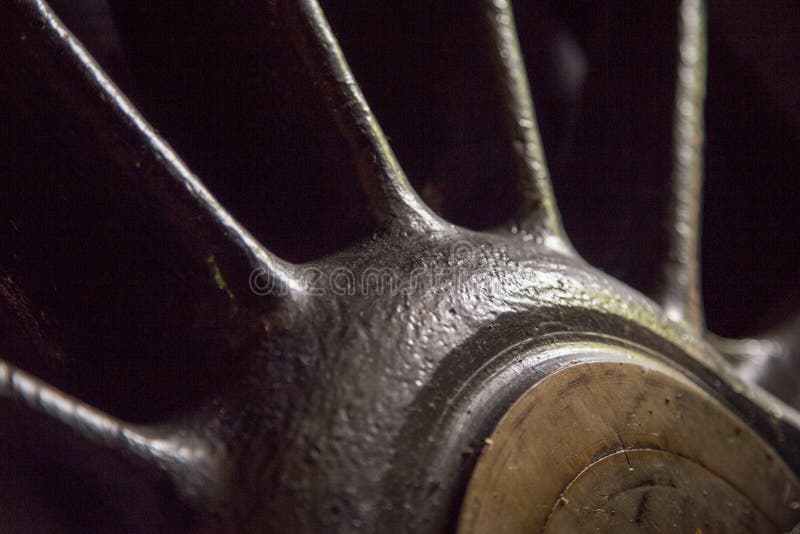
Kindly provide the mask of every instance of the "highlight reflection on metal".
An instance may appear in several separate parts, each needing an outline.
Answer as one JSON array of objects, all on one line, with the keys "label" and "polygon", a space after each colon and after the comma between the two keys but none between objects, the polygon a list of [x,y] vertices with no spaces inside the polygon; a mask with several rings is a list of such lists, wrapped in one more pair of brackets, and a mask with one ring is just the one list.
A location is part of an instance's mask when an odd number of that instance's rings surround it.
[{"label": "highlight reflection on metal", "polygon": [[567,237],[562,227],[553,191],[526,73],[510,3],[506,0],[486,1],[488,22],[504,91],[513,136],[512,140],[519,170],[519,187],[521,199],[520,212],[520,225],[531,231],[552,235],[566,241]]},{"label": "highlight reflection on metal", "polygon": [[421,201],[411,187],[369,107],[348,66],[341,50],[317,2],[313,0],[284,1],[290,25],[294,30],[291,35],[305,60],[311,73],[324,89],[323,93],[337,119],[340,129],[351,145],[354,157],[358,159],[360,177],[374,213],[380,218],[397,218],[402,225],[426,231],[435,231],[446,224],[438,219]]},{"label": "highlight reflection on metal", "polygon": [[686,321],[698,331],[703,331],[704,323],[701,296],[700,265],[699,257],[703,174],[703,107],[706,90],[706,66],[707,47],[705,3],[701,0],[685,0],[681,3],[679,33],[679,52],[673,140],[673,180],[672,201],[669,225],[671,232],[669,259],[665,269],[666,278],[663,301],[664,309],[671,318]]},{"label": "highlight reflection on metal", "polygon": [[176,478],[176,483],[190,497],[208,499],[213,497],[214,488],[224,475],[217,468],[224,464],[214,446],[204,438],[200,438],[174,428],[157,429],[128,424],[96,409],[46,384],[12,365],[0,360],[0,398],[6,398],[25,403],[29,408],[53,418],[91,441],[103,446],[126,451],[147,462],[157,465]]}]

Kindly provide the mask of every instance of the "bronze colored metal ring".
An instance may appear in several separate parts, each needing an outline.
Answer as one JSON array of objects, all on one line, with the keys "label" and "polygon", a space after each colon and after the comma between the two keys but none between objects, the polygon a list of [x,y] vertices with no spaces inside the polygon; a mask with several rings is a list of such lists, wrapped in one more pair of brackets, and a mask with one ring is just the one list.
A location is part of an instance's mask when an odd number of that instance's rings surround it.
[{"label": "bronze colored metal ring", "polygon": [[576,532],[617,531],[721,532],[726,531],[771,532],[790,530],[796,522],[800,503],[800,482],[772,448],[723,404],[686,375],[652,357],[614,348],[600,354],[595,351],[536,383],[511,406],[485,444],[467,489],[460,517],[459,532]]}]

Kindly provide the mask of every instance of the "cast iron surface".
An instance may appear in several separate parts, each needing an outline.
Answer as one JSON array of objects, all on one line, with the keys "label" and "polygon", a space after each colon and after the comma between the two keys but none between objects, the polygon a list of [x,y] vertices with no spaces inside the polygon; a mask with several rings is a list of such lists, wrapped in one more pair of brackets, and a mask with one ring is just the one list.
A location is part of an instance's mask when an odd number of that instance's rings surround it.
[{"label": "cast iron surface", "polygon": [[[254,3],[149,7],[121,0],[110,2],[130,63],[106,63],[116,80],[166,124],[174,140],[204,170],[219,201],[157,133],[43,0],[13,0],[0,9],[2,32],[3,172],[0,371],[3,504],[0,521],[18,528],[79,531],[89,524],[100,530],[317,531],[323,529],[436,531],[455,528],[461,497],[484,438],[515,399],[541,377],[569,363],[569,358],[542,361],[524,356],[537,347],[563,343],[601,343],[656,353],[719,399],[765,439],[795,471],[800,469],[800,415],[794,410],[797,366],[793,364],[795,329],[742,343],[709,336],[704,328],[698,262],[705,58],[705,8],[699,0],[682,2],[674,142],[673,202],[668,221],[666,275],[653,300],[588,264],[573,248],[560,222],[509,4],[498,0],[467,9],[464,29],[450,28],[458,42],[471,28],[484,30],[475,74],[500,80],[472,103],[498,153],[488,157],[498,203],[510,209],[459,226],[446,218],[454,202],[411,176],[435,211],[418,197],[368,106],[318,5],[312,0]],[[330,208],[307,214],[307,229],[294,225],[286,191]],[[205,79],[226,106],[204,108],[195,82]],[[241,63],[226,65],[228,52],[256,44]],[[250,81],[243,93],[229,94],[230,75]],[[184,61],[198,48],[211,53],[193,67]],[[266,195],[271,211],[240,199]],[[303,263],[289,263],[260,244],[275,241],[277,252]],[[432,19],[450,14],[446,8],[429,8]],[[231,129],[226,121],[234,116],[248,120]],[[132,79],[165,80],[136,87]],[[326,158],[305,158],[309,146]]]}]

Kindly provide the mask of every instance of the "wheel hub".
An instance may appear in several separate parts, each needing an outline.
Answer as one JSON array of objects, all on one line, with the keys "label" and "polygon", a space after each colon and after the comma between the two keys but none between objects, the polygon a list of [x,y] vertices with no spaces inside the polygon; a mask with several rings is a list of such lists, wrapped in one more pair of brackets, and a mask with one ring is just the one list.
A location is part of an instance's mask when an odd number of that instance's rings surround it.
[{"label": "wheel hub", "polygon": [[687,376],[652,355],[589,347],[577,353],[573,363],[536,383],[509,408],[487,441],[469,484],[461,514],[459,532],[534,532],[651,531],[654,527],[676,532],[711,532],[745,530],[752,532],[769,532],[791,528],[800,500],[799,480],[772,449],[717,399]]}]

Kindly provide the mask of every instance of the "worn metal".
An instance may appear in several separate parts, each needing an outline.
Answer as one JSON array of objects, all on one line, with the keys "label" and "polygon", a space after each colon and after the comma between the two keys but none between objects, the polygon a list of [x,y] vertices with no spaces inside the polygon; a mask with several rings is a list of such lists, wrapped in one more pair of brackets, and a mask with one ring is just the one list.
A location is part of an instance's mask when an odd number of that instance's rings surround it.
[{"label": "worn metal", "polygon": [[706,13],[705,1],[700,0],[687,0],[680,3],[679,44],[676,97],[674,114],[672,193],[670,215],[667,225],[670,231],[669,253],[665,268],[664,294],[661,301],[668,314],[676,320],[684,320],[701,332],[704,328],[700,268],[700,240],[703,173],[704,122],[703,118],[706,87],[707,54]]},{"label": "worn metal", "polygon": [[771,532],[789,530],[796,523],[796,510],[800,505],[800,481],[766,443],[701,388],[659,360],[658,355],[631,348],[610,348],[599,343],[549,348],[537,357],[562,361],[555,370],[526,392],[508,411],[487,440],[467,493],[461,515],[460,532],[500,532],[649,531],[663,529],[684,532],[715,532],[728,531]]},{"label": "worn metal", "polygon": [[[377,223],[371,236],[346,249],[306,264],[291,264],[264,248],[209,192],[41,0],[14,0],[0,8],[4,31],[1,95],[13,106],[30,106],[44,95],[70,155],[92,153],[76,160],[92,168],[87,189],[43,175],[48,186],[29,194],[65,226],[90,207],[108,215],[86,222],[149,283],[140,302],[162,289],[179,303],[156,317],[174,327],[175,339],[148,339],[152,325],[137,314],[143,340],[125,331],[141,362],[123,369],[144,370],[139,388],[160,372],[172,372],[192,401],[145,408],[148,396],[137,390],[100,395],[76,373],[53,371],[82,356],[55,348],[60,338],[34,306],[50,273],[27,247],[2,256],[3,352],[0,367],[0,442],[12,468],[0,478],[2,492],[34,501],[49,489],[62,496],[69,480],[82,490],[68,494],[73,506],[55,507],[55,527],[74,531],[103,520],[102,529],[282,532],[493,529],[517,518],[530,527],[523,505],[474,508],[502,490],[537,501],[538,520],[583,529],[617,526],[611,518],[584,517],[582,506],[605,506],[597,494],[630,483],[634,490],[616,503],[620,516],[654,520],[638,510],[648,483],[641,474],[671,475],[674,488],[653,498],[652,514],[669,514],[677,494],[752,507],[753,512],[723,517],[708,507],[686,505],[683,526],[717,525],[789,528],[800,519],[796,473],[800,468],[800,413],[749,380],[707,341],[687,302],[679,315],[584,262],[567,244],[551,193],[509,5],[499,0],[490,5],[490,38],[503,60],[501,75],[526,184],[520,204],[531,206],[538,222],[522,231],[478,232],[455,226],[432,212],[414,192],[363,97],[318,4],[312,0],[267,2],[271,22],[281,27],[301,61],[294,64],[330,109],[358,164],[359,177]],[[678,94],[693,106],[677,142],[690,144],[688,170],[676,169],[676,191],[692,210],[698,210],[700,77],[690,77]],[[166,253],[167,264],[153,267],[118,243],[140,250],[132,236],[112,224],[118,209]],[[25,188],[8,209],[27,236],[40,237]],[[679,229],[680,246],[695,247],[700,224],[696,212]],[[15,526],[36,527],[38,518],[11,506],[0,518]],[[696,39],[687,52],[694,74],[703,61],[702,48]],[[696,254],[674,257],[676,267],[697,271]],[[687,32],[700,36],[702,21],[687,14]],[[697,291],[694,278],[678,273],[682,291]],[[526,464],[510,477],[508,458]],[[95,354],[79,370],[106,362]],[[12,80],[29,88],[33,96],[15,90]],[[522,410],[525,424],[508,426]],[[36,469],[39,462],[54,473],[51,478]],[[148,371],[164,359],[177,364]],[[103,188],[113,181],[130,187]]]},{"label": "worn metal", "polygon": [[317,2],[313,0],[283,2],[280,7],[292,30],[290,34],[295,41],[313,77],[323,88],[322,94],[335,116],[340,129],[350,144],[357,163],[361,180],[374,214],[381,219],[398,219],[407,228],[417,228],[421,231],[432,232],[447,224],[433,214],[420,200],[412,188],[350,71],[342,52]]},{"label": "worn metal", "polygon": [[519,171],[518,186],[520,194],[520,215],[518,225],[526,230],[551,236],[567,242],[567,237],[562,227],[552,187],[547,164],[516,29],[513,11],[509,2],[505,0],[488,0],[486,4],[487,24],[494,49],[507,110],[509,128]]}]

